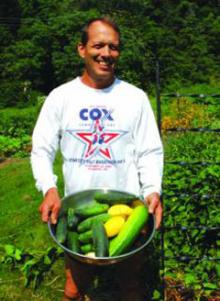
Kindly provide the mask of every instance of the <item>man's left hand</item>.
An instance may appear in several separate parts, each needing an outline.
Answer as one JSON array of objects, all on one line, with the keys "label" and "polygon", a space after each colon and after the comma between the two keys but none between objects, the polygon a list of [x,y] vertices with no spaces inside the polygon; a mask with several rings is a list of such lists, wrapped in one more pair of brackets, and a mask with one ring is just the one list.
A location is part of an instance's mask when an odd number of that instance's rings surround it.
[{"label": "man's left hand", "polygon": [[155,193],[152,193],[145,198],[145,201],[148,207],[149,211],[149,213],[155,214],[156,222],[156,228],[157,230],[160,226],[162,219],[162,214],[163,210],[162,208],[162,204],[160,200],[160,195],[158,193],[154,192]]}]

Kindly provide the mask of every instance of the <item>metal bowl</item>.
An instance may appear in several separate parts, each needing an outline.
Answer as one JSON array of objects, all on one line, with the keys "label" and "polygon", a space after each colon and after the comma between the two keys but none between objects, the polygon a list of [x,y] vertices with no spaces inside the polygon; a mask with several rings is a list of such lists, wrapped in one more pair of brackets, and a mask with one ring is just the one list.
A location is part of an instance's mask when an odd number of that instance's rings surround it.
[{"label": "metal bowl", "polygon": [[[71,257],[85,263],[96,265],[109,265],[117,263],[130,257],[136,254],[145,248],[151,241],[154,235],[155,231],[155,218],[153,214],[149,214],[147,225],[147,231],[146,235],[142,235],[138,242],[138,247],[134,247],[128,252],[118,256],[112,257],[103,257],[93,258],[74,252],[58,242],[55,236],[56,226],[48,222],[48,226],[50,234],[55,242]],[[94,189],[90,190],[86,190],[72,194],[62,199],[62,206],[60,211],[60,215],[66,212],[68,208],[75,208],[80,205],[94,201],[94,196],[97,192],[114,194],[119,192],[126,196],[133,196],[138,199],[140,199],[140,197],[133,195],[129,193],[115,190],[103,189]]]}]

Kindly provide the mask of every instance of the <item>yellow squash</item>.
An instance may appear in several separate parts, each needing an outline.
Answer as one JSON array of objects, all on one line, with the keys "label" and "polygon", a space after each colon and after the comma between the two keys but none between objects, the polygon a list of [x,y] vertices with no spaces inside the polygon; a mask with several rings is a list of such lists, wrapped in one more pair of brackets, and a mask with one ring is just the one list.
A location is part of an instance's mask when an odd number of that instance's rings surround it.
[{"label": "yellow squash", "polygon": [[108,214],[112,216],[124,216],[122,215],[128,216],[132,213],[133,209],[127,205],[125,204],[118,204],[111,206],[108,210]]},{"label": "yellow squash", "polygon": [[134,200],[131,205],[132,208],[134,208],[138,206],[144,206],[144,205],[143,201],[142,201],[138,199],[136,200]]},{"label": "yellow squash", "polygon": [[107,237],[113,237],[117,235],[120,231],[125,222],[125,218],[121,216],[114,216],[108,220],[104,225],[107,235]]}]

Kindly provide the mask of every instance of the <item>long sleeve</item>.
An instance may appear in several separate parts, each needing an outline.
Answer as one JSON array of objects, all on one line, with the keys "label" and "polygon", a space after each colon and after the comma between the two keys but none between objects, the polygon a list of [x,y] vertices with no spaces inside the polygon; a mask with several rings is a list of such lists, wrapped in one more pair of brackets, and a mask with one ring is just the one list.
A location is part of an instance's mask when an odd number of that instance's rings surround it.
[{"label": "long sleeve", "polygon": [[145,198],[148,195],[153,192],[157,192],[161,195],[161,188],[163,169],[163,148],[159,133],[153,112],[149,101],[146,95],[144,95],[142,107],[138,117],[137,117],[134,135],[135,138],[137,162],[139,177],[142,189],[142,193]]},{"label": "long sleeve", "polygon": [[50,187],[56,187],[57,178],[53,171],[53,164],[59,142],[59,137],[60,129],[59,120],[57,112],[56,97],[54,97],[52,92],[47,98],[44,103],[40,113],[35,127],[33,132],[32,141],[31,164],[34,177],[36,181],[36,185],[37,189],[41,191],[45,194]]}]

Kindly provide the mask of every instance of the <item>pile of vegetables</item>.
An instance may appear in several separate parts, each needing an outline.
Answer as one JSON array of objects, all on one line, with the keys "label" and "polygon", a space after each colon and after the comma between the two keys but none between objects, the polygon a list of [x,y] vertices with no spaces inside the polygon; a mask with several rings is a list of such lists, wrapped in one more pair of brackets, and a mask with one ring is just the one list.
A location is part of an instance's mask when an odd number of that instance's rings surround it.
[{"label": "pile of vegetables", "polygon": [[55,234],[57,241],[65,246],[73,252],[91,257],[112,257],[124,254],[124,253],[129,251],[145,227],[148,219],[148,209],[141,201],[131,196],[126,196],[120,193],[114,194],[99,193],[95,193],[94,200],[85,205],[79,206],[75,208],[68,208],[66,212],[59,217]]}]

